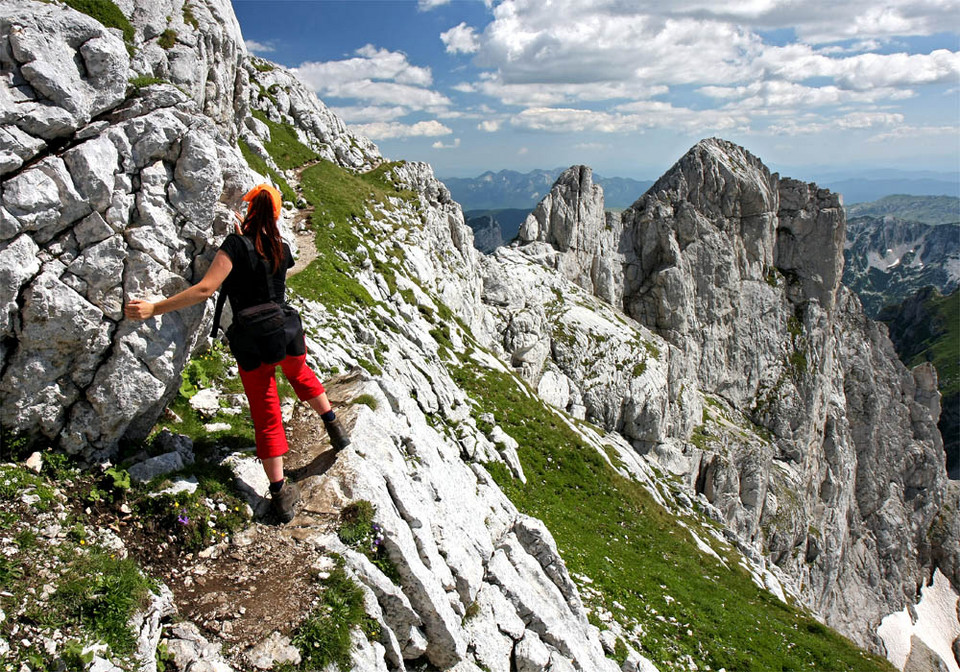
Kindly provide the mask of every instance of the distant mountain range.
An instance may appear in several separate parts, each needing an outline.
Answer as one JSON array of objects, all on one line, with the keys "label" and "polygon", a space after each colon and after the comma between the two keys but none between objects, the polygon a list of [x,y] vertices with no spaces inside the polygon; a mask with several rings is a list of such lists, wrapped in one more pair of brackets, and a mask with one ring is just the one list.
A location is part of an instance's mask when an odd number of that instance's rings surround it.
[{"label": "distant mountain range", "polygon": [[822,186],[843,195],[844,203],[848,205],[877,200],[892,194],[907,194],[917,196],[946,196],[955,197],[960,195],[960,184],[950,181],[926,178],[902,179],[891,178],[887,179],[866,179],[854,178],[835,181],[829,181],[817,182]]},{"label": "distant mountain range", "polygon": [[[556,168],[549,170],[535,170],[525,173],[510,170],[488,171],[475,178],[440,178],[450,190],[453,197],[466,211],[481,210],[525,209],[529,212],[550,190],[557,178],[566,168]],[[615,177],[607,178],[594,174],[593,181],[603,187],[606,207],[610,209],[623,209],[629,207],[652,185],[654,181]]]},{"label": "distant mountain range", "polygon": [[899,194],[888,196],[873,202],[859,203],[845,207],[848,220],[865,216],[881,218],[886,217],[894,217],[902,220],[920,222],[931,225],[947,224],[960,222],[960,198],[949,196],[916,196]]},{"label": "distant mountain range", "polygon": [[[441,178],[465,211],[471,210],[532,209],[549,191],[556,179],[565,168],[555,168],[549,170],[539,169],[524,173],[510,170],[488,171],[474,178]],[[835,174],[814,179],[820,186],[842,194],[846,205],[876,201],[893,194],[907,194],[917,196],[960,196],[960,180],[948,173],[937,173],[926,171],[873,171],[857,177],[846,174]],[[603,177],[594,173],[594,182],[603,186],[606,208],[614,210],[625,209],[634,203],[652,185],[652,181],[618,177]]]}]

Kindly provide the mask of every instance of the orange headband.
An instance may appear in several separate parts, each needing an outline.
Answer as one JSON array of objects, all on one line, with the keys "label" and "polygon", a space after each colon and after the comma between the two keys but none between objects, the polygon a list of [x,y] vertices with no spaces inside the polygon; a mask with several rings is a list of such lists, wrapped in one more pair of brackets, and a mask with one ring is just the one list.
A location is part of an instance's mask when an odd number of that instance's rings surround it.
[{"label": "orange headband", "polygon": [[270,195],[273,207],[274,214],[274,218],[278,220],[280,216],[282,207],[282,198],[280,192],[275,188],[268,184],[261,184],[256,186],[245,194],[241,200],[250,203],[260,192],[265,191]]}]

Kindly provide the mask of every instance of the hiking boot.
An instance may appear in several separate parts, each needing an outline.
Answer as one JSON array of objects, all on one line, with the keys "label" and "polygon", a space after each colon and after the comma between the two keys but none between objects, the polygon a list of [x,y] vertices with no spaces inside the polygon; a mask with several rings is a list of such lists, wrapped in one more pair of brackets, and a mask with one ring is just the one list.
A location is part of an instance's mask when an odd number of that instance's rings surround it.
[{"label": "hiking boot", "polygon": [[291,521],[295,514],[295,508],[301,499],[301,494],[297,485],[290,480],[286,480],[281,488],[279,492],[272,494],[271,499],[272,510],[282,523],[287,523]]},{"label": "hiking boot", "polygon": [[336,419],[331,422],[324,422],[325,427],[333,448],[338,451],[350,445],[351,441],[347,432],[338,419]]}]

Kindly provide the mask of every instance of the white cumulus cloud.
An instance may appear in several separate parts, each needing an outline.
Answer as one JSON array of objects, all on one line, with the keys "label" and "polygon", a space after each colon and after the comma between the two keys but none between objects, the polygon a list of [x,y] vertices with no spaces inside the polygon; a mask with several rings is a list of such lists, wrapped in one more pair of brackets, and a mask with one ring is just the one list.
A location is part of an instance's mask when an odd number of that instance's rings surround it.
[{"label": "white cumulus cloud", "polygon": [[499,130],[501,126],[501,121],[497,120],[484,120],[477,126],[478,130],[489,132],[495,132]]},{"label": "white cumulus cloud", "polygon": [[864,91],[844,89],[834,85],[812,87],[792,82],[776,81],[755,82],[745,86],[727,87],[706,86],[698,90],[705,95],[721,101],[730,100],[729,107],[744,110],[771,112],[787,109],[800,108],[814,108],[844,105],[855,103],[875,103],[886,100],[897,100],[915,96],[914,90],[880,87]]},{"label": "white cumulus cloud", "polygon": [[875,127],[896,126],[903,123],[904,115],[898,113],[876,112],[854,112],[834,118],[827,118],[812,114],[792,117],[769,127],[766,132],[776,135],[785,135],[789,136],[818,134],[830,131],[851,131],[869,129]]},{"label": "white cumulus cloud", "polygon": [[351,99],[379,106],[402,107],[416,111],[423,110],[438,111],[448,108],[452,102],[448,97],[430,88],[433,81],[431,69],[410,64],[406,54],[389,51],[369,44],[355,51],[355,56],[344,60],[320,62],[305,62],[293,71],[323,98],[338,98]]},{"label": "white cumulus cloud", "polygon": [[[945,26],[955,25],[960,6],[955,0],[885,0],[882,4],[872,0],[805,0],[801,3],[793,0],[676,0],[670,3],[660,3],[649,0],[642,0],[634,5],[638,10],[655,15],[676,17],[685,16],[707,17],[720,21],[750,25],[762,30],[789,29],[794,30],[800,40],[811,43],[824,43],[850,39],[881,39],[897,36],[928,35],[943,32]],[[614,4],[603,0],[584,0],[587,4],[609,6]]]},{"label": "white cumulus cloud", "polygon": [[954,142],[960,134],[960,126],[924,126],[898,125],[890,130],[876,135],[869,139],[872,142],[881,142],[889,140],[896,140],[906,138],[917,138],[943,136]]},{"label": "white cumulus cloud", "polygon": [[432,74],[430,68],[415,66],[409,63],[406,54],[399,52],[393,52],[368,44],[355,51],[356,57],[337,61],[315,62],[305,62],[295,70],[316,89],[328,86],[336,86],[344,83],[368,80],[390,81],[413,86],[430,86],[432,82]]},{"label": "white cumulus cloud", "polygon": [[440,34],[440,39],[444,43],[447,53],[463,53],[468,54],[477,52],[479,49],[479,40],[474,28],[469,26],[465,22],[461,22],[460,24]]},{"label": "white cumulus cloud", "polygon": [[774,77],[789,81],[802,81],[813,78],[823,77],[831,79],[843,88],[861,90],[885,87],[910,86],[952,82],[960,78],[960,53],[942,49],[926,54],[909,54],[905,53],[881,54],[870,53],[838,58],[833,58],[814,52],[808,45],[797,44],[784,47],[768,48],[756,62],[759,67]]},{"label": "white cumulus cloud", "polygon": [[[830,105],[876,106],[918,96],[917,87],[940,85],[960,80],[960,52],[940,48],[926,53],[875,53],[895,38],[942,33],[957,22],[960,0],[889,0],[880,6],[872,0],[804,0],[678,0],[668,3],[640,0],[628,3],[617,0],[504,0],[493,7],[493,19],[479,36],[476,64],[486,70],[474,81],[463,85],[507,104],[528,108],[576,109],[589,102],[637,102],[669,97],[692,85],[709,98],[727,101],[728,112],[713,119],[722,128],[740,102],[756,116],[770,114],[764,102],[781,111],[791,107],[801,110]],[[770,31],[790,29],[799,39],[785,43],[768,37]],[[602,122],[631,127],[634,119],[617,117]]]},{"label": "white cumulus cloud", "polygon": [[275,51],[274,47],[268,44],[259,42],[254,40],[246,39],[244,43],[248,51],[254,54],[267,53]]},{"label": "white cumulus cloud", "polygon": [[662,128],[700,133],[709,130],[727,130],[747,126],[748,120],[745,114],[721,110],[695,110],[674,106],[669,103],[657,101],[639,101],[617,106],[611,111],[601,111],[586,109],[545,107],[525,109],[511,119],[511,124],[517,127],[532,130],[561,133],[599,132],[604,133],[635,133],[650,128]]},{"label": "white cumulus cloud", "polygon": [[375,140],[415,137],[434,137],[448,135],[453,133],[452,129],[435,120],[417,122],[411,125],[404,124],[399,122],[377,122],[351,126],[351,130]]},{"label": "white cumulus cloud", "polygon": [[331,107],[330,109],[342,119],[346,122],[351,124],[373,122],[391,121],[401,118],[409,113],[409,109],[399,106],[346,106],[342,107]]},{"label": "white cumulus cloud", "polygon": [[460,138],[455,138],[451,143],[445,144],[441,141],[437,141],[432,144],[432,149],[455,149],[459,147],[461,143]]}]

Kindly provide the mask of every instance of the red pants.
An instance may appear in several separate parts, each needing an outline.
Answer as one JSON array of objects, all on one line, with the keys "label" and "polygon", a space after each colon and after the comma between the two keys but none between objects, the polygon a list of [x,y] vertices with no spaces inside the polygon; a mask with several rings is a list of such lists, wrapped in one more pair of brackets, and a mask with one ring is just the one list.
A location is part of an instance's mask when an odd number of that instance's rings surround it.
[{"label": "red pants", "polygon": [[[276,365],[261,364],[258,368],[248,371],[238,367],[240,375],[249,404],[255,430],[256,448],[257,457],[261,459],[281,456],[288,451],[288,445],[283,426],[275,376]],[[279,365],[301,401],[312,399],[324,393],[325,389],[311,369],[305,363],[306,354],[297,356],[287,356]]]}]

